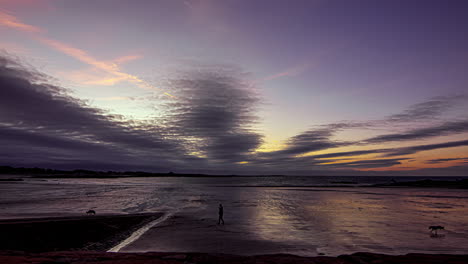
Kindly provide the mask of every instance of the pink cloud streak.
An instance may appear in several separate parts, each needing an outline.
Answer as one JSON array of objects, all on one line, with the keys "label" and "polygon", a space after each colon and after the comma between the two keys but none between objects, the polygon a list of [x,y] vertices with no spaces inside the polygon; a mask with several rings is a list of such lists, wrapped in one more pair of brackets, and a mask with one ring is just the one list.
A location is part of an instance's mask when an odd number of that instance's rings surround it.
[{"label": "pink cloud streak", "polygon": [[96,81],[95,84],[109,85],[109,83],[114,83],[123,80],[130,82],[141,88],[151,90],[157,90],[170,97],[175,98],[175,96],[156,87],[150,84],[136,76],[126,73],[120,70],[117,63],[122,63],[137,59],[141,57],[137,55],[125,56],[118,58],[112,62],[101,61],[93,57],[83,50],[74,47],[59,41],[43,36],[44,30],[38,27],[32,25],[26,24],[22,22],[14,16],[3,11],[0,11],[0,25],[17,30],[29,33],[32,33],[32,37],[42,43],[58,51],[96,68],[104,71],[114,76],[113,78]]}]

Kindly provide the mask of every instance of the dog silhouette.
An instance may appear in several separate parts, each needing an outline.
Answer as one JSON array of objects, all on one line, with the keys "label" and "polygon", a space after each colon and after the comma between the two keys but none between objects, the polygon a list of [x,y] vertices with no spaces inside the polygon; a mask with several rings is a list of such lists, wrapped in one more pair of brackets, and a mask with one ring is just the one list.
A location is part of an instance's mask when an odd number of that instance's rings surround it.
[{"label": "dog silhouette", "polygon": [[434,233],[434,231],[437,236],[437,231],[440,230],[444,230],[444,227],[442,226],[429,226],[428,230],[429,229],[432,230],[430,231]]},{"label": "dog silhouette", "polygon": [[97,213],[93,210],[89,210],[85,213],[88,215],[94,215]]}]

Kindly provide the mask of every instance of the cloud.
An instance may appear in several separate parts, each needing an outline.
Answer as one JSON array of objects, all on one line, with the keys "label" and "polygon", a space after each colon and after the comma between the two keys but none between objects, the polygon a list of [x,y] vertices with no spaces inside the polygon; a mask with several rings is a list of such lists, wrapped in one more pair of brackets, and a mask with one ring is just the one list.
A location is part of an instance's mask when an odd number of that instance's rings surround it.
[{"label": "cloud", "polygon": [[182,78],[170,80],[171,88],[179,99],[169,102],[166,106],[169,110],[164,122],[170,129],[170,134],[174,137],[183,138],[189,151],[205,156],[214,161],[241,161],[247,158],[261,143],[261,135],[256,132],[253,127],[257,119],[255,112],[258,106],[259,100],[257,95],[243,78],[243,74],[237,70],[229,67],[216,66],[211,68],[187,72]]},{"label": "cloud", "polygon": [[144,122],[128,121],[123,118],[89,106],[85,102],[70,96],[67,89],[47,84],[47,77],[26,69],[9,58],[0,56],[0,142],[3,146],[0,152],[3,162],[25,166],[32,164],[39,166],[68,166],[73,168],[94,167],[112,169],[114,165],[120,168],[138,167],[152,170],[164,168],[170,170],[220,169],[221,164],[231,164],[248,159],[254,150],[261,144],[262,136],[253,128],[257,120],[255,112],[260,100],[257,94],[247,86],[242,73],[229,68],[208,69],[204,71],[190,71],[180,78],[170,81],[180,100],[166,100],[165,110],[167,114],[161,119]]},{"label": "cloud", "polygon": [[125,161],[128,165],[161,161],[167,163],[175,156],[179,156],[183,159],[184,155],[179,149],[176,143],[164,138],[163,128],[155,125],[146,125],[125,121],[119,116],[109,114],[99,109],[90,107],[84,102],[68,95],[66,89],[44,83],[44,77],[24,69],[16,63],[5,57],[0,57],[0,113],[0,130],[2,145],[1,154],[11,160],[35,162],[26,158],[30,156],[39,157],[56,157],[49,160],[61,160],[65,162],[72,157],[76,159],[88,160],[96,160],[105,163]]},{"label": "cloud", "polygon": [[452,161],[467,162],[468,162],[468,157],[463,157],[465,158],[447,158],[433,159],[426,161],[426,163],[431,164],[435,164],[444,163]]},{"label": "cloud", "polygon": [[295,136],[288,140],[286,148],[283,150],[277,151],[278,154],[295,155],[331,148],[336,146],[338,144],[329,139],[333,132],[327,129],[321,130],[310,130]]},{"label": "cloud", "polygon": [[42,34],[45,31],[38,27],[24,23],[14,16],[0,10],[0,25],[21,31],[35,34],[31,36],[38,41],[52,48],[80,61],[105,72],[112,75],[114,77],[101,80],[97,80],[92,84],[111,85],[120,81],[125,80],[141,88],[151,90],[156,90],[161,92],[165,95],[173,98],[174,96],[160,88],[156,87],[136,76],[125,72],[120,69],[117,64],[119,61],[124,62],[136,59],[141,57],[134,55],[122,57],[116,61],[110,62],[99,60],[93,57],[85,51],[62,42],[47,37]]},{"label": "cloud", "polygon": [[125,80],[136,85],[141,88],[151,90],[156,90],[161,91],[167,96],[174,97],[172,94],[165,92],[160,88],[154,86],[134,75],[129,74],[124,72],[119,69],[118,65],[104,61],[100,61],[93,57],[83,50],[79,49],[67,44],[52,39],[41,37],[37,39],[47,45],[55,49],[80,61],[96,68],[104,71],[116,77],[108,79],[100,82],[98,81],[93,84],[98,84],[102,83],[107,85],[108,81],[114,83],[118,81]]},{"label": "cloud", "polygon": [[334,132],[334,129],[325,128],[323,129],[317,129],[306,131],[291,138],[287,141],[285,149],[276,151],[269,154],[292,156],[303,154],[310,152],[322,150],[340,146],[345,144],[336,142],[330,139]]},{"label": "cloud", "polygon": [[125,81],[125,78],[121,77],[117,77],[104,71],[98,69],[94,67],[89,68],[71,71],[65,71],[58,73],[61,75],[75,83],[89,85],[105,85],[103,86],[113,85],[120,82]]},{"label": "cloud", "polygon": [[[246,74],[236,68],[224,66],[214,66],[185,71],[168,82],[168,87],[173,90],[178,100],[165,99],[161,109],[162,117],[144,122],[131,121],[90,106],[85,102],[71,96],[67,89],[47,83],[48,77],[25,68],[10,58],[0,56],[0,141],[0,157],[5,164],[23,166],[42,166],[76,168],[167,171],[172,170],[189,172],[232,173],[298,173],[336,171],[349,173],[353,170],[387,168],[398,165],[412,157],[396,157],[420,152],[453,147],[468,146],[468,140],[456,141],[399,148],[388,148],[359,150],[312,155],[314,151],[322,151],[345,146],[362,146],[358,142],[334,140],[337,133],[345,130],[366,127],[367,122],[345,122],[316,126],[288,139],[283,150],[264,153],[255,152],[262,142],[263,136],[256,128],[259,119],[256,115],[261,104],[261,99],[256,89],[252,89]],[[406,133],[430,135],[444,133],[441,129],[454,133],[465,127],[463,121],[451,121],[437,128],[427,128],[430,132],[414,130]],[[120,97],[111,97],[107,100],[133,99]],[[363,158],[359,156],[375,154],[372,158]],[[432,162],[444,162],[441,158]]]},{"label": "cloud", "polygon": [[288,139],[285,144],[285,148],[281,150],[269,152],[264,152],[257,154],[257,159],[270,163],[269,159],[275,160],[293,157],[311,152],[346,146],[351,145],[353,142],[344,142],[331,139],[338,132],[350,128],[361,127],[362,123],[352,122],[344,122],[342,123],[335,123],[317,127],[303,132]]},{"label": "cloud", "polygon": [[[328,153],[326,154],[314,155],[308,157],[315,159],[334,158],[352,156],[356,156],[374,154],[382,154],[383,157],[400,156],[414,154],[419,152],[440,149],[456,147],[468,146],[468,140],[464,140],[460,141],[454,141],[435,144],[428,144],[412,146],[408,147],[396,148],[388,148],[367,150],[363,150],[344,152]],[[328,160],[325,161],[328,162]]]},{"label": "cloud", "polygon": [[421,145],[415,146],[396,149],[389,150],[389,153],[384,156],[396,156],[414,154],[419,152],[432,150],[457,147],[468,146],[468,140],[463,140],[461,141],[455,141],[442,143],[434,144]]},{"label": "cloud", "polygon": [[447,135],[451,135],[461,133],[468,132],[468,120],[463,120],[461,121],[455,121],[447,122],[437,126],[425,128],[417,129],[410,131],[402,133],[396,133],[392,134],[380,135],[363,141],[368,144],[373,143],[382,143],[394,141],[405,141],[423,139],[430,137],[442,136]]},{"label": "cloud", "polygon": [[[467,145],[465,141],[450,142],[438,144],[421,145],[403,148],[389,148],[329,153],[316,155],[300,156],[307,153],[348,146],[358,146],[396,141],[421,139],[438,136],[468,132],[468,121],[451,121],[438,126],[418,129],[403,133],[380,135],[363,141],[347,142],[339,141],[333,138],[338,132],[351,129],[372,129],[391,124],[406,122],[417,118],[431,120],[451,107],[451,104],[459,100],[465,100],[462,96],[458,98],[446,96],[434,98],[422,103],[416,104],[401,113],[382,120],[358,122],[348,121],[326,125],[309,130],[292,137],[286,141],[285,148],[281,150],[257,154],[254,164],[282,167],[289,165],[303,168],[307,167],[312,168],[322,167],[337,168],[343,167],[376,168],[399,165],[398,161],[403,159],[388,160],[377,160],[367,159],[357,162],[343,162],[343,157],[368,155],[373,154],[388,157],[414,154],[419,152]],[[324,161],[320,159],[330,159]],[[334,164],[330,162],[340,162]]]},{"label": "cloud", "polygon": [[330,167],[345,168],[349,169],[350,168],[360,168],[360,169],[364,168],[368,169],[371,168],[375,168],[390,167],[396,165],[400,165],[402,160],[406,160],[409,158],[401,158],[397,159],[369,159],[356,161],[339,163],[327,165],[326,166]]},{"label": "cloud", "polygon": [[7,11],[0,10],[0,25],[3,26],[31,33],[40,33],[44,31],[41,28],[30,25],[23,23],[20,21],[14,16],[6,12]]},{"label": "cloud", "polygon": [[357,156],[371,154],[382,153],[388,151],[387,149],[379,149],[375,150],[362,150],[345,152],[327,153],[328,154],[314,155],[313,157],[318,159],[333,158],[340,157],[353,156]]},{"label": "cloud", "polygon": [[268,81],[284,77],[293,77],[299,75],[303,73],[310,68],[310,65],[308,64],[302,64],[287,69],[281,72],[268,76],[263,78],[262,81]]},{"label": "cloud", "polygon": [[412,105],[400,113],[389,116],[383,119],[355,122],[357,121],[344,121],[340,123],[328,125],[331,130],[337,130],[332,133],[349,129],[374,130],[388,130],[402,125],[414,127],[415,126],[420,126],[422,122],[430,124],[426,127],[413,129],[406,132],[380,135],[358,142],[350,143],[360,145],[391,142],[394,141],[405,141],[423,139],[432,137],[464,133],[468,131],[468,120],[447,121],[438,125],[434,125],[434,121],[437,121],[439,117],[452,108],[466,101],[467,95],[459,95],[457,96],[441,96],[435,97],[423,102]]},{"label": "cloud", "polygon": [[460,95],[458,96],[442,96],[431,98],[430,100],[410,106],[410,107],[401,113],[389,116],[385,121],[394,122],[416,122],[421,120],[434,119],[440,116],[444,112],[455,106],[459,102],[466,100],[466,95]]},{"label": "cloud", "polygon": [[111,61],[114,63],[117,64],[122,64],[142,58],[142,56],[140,55],[126,55],[117,58]]},{"label": "cloud", "polygon": [[[359,122],[353,121],[348,121],[320,126],[310,130],[301,133],[288,139],[284,149],[277,151],[262,153],[257,157],[264,162],[272,163],[272,160],[276,160],[287,157],[291,157],[312,152],[353,145],[362,145],[398,141],[419,139],[436,136],[445,135],[449,135],[468,131],[468,122],[464,121],[456,121],[448,122],[439,126],[413,130],[405,133],[401,133],[381,135],[363,141],[355,142],[342,142],[332,139],[338,132],[351,129],[360,129],[364,130],[369,129],[382,128],[390,125],[394,126],[399,123],[408,122],[412,120],[432,120],[450,108],[455,104],[466,99],[466,96],[442,96],[430,99],[427,101],[413,105],[399,114],[392,115],[387,118],[380,120],[363,121]],[[371,154],[379,154],[391,152],[393,149],[376,149],[374,150],[361,150],[346,152],[331,153],[312,156],[317,159],[324,158],[331,158],[349,156],[355,156]]]}]

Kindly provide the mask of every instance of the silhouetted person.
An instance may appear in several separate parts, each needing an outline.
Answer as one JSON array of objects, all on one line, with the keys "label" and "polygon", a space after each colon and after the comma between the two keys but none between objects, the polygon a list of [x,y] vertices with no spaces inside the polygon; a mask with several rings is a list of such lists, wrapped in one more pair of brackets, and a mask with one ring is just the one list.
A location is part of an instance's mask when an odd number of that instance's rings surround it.
[{"label": "silhouetted person", "polygon": [[223,208],[222,204],[219,204],[219,210],[218,215],[219,213],[218,225],[222,223],[224,226],[223,213]]}]

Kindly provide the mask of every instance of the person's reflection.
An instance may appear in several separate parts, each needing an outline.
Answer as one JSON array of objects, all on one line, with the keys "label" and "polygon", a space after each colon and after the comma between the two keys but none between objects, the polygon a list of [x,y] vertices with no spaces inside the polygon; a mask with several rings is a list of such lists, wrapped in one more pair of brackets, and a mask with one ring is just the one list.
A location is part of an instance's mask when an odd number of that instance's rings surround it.
[{"label": "person's reflection", "polygon": [[223,208],[222,204],[219,204],[219,208],[218,215],[219,213],[218,225],[222,224],[221,223],[221,221],[224,226],[223,214],[224,212],[223,213]]}]

